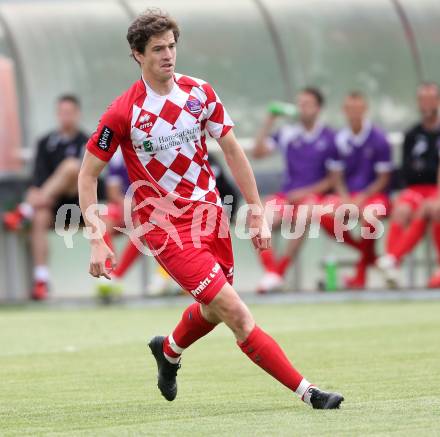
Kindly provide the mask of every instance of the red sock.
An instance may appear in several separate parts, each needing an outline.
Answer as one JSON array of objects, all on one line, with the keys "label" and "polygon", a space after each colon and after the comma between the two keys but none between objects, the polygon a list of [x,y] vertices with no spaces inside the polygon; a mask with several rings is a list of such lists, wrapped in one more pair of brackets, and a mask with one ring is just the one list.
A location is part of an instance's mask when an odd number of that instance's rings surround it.
[{"label": "red sock", "polygon": [[435,247],[437,251],[438,261],[440,265],[440,222],[434,222],[433,225],[433,236]]},{"label": "red sock", "polygon": [[393,249],[395,250],[388,252],[392,255],[399,261],[408,253],[412,250],[422,237],[424,234],[427,226],[427,222],[423,219],[419,218],[415,218],[411,223],[407,230],[404,233],[398,245]]},{"label": "red sock", "polygon": [[376,259],[375,250],[375,239],[361,239],[361,256],[356,266],[356,271],[354,276],[348,281],[347,285],[355,287],[359,287],[363,288],[365,285],[368,266],[372,265]]},{"label": "red sock", "polygon": [[133,263],[138,257],[140,254],[139,250],[136,247],[131,240],[129,240],[121,256],[117,266],[115,270],[113,271],[113,275],[117,278],[121,278],[126,272]]},{"label": "red sock", "polygon": [[259,253],[260,260],[266,271],[276,272],[277,271],[277,267],[276,263],[272,249],[267,249],[260,252]]},{"label": "red sock", "polygon": [[388,254],[394,252],[399,244],[401,240],[405,230],[403,226],[400,223],[391,221],[389,227],[388,234],[386,242],[386,253]]},{"label": "red sock", "polygon": [[189,306],[184,312],[181,320],[176,327],[171,335],[166,338],[163,344],[163,351],[167,359],[171,362],[176,363],[180,360],[180,356],[183,351],[193,343],[213,330],[216,325],[209,322],[202,316],[201,311],[200,304],[196,302]]},{"label": "red sock", "polygon": [[[324,229],[331,237],[336,238],[337,236],[335,225],[335,221],[334,216],[328,214],[321,217],[321,225]],[[349,231],[344,231],[342,234],[344,244],[346,244],[358,250],[361,250],[361,241],[354,239]]]},{"label": "red sock", "polygon": [[[237,342],[238,345],[245,354],[256,364],[292,391],[302,390],[305,385],[304,392],[311,385],[308,383],[303,383],[304,378],[292,365],[283,351],[273,338],[258,327],[256,325],[245,341],[241,343]],[[297,393],[302,397],[304,393]]]},{"label": "red sock", "polygon": [[291,262],[291,258],[288,256],[283,256],[279,261],[277,264],[277,272],[282,276],[284,276]]}]

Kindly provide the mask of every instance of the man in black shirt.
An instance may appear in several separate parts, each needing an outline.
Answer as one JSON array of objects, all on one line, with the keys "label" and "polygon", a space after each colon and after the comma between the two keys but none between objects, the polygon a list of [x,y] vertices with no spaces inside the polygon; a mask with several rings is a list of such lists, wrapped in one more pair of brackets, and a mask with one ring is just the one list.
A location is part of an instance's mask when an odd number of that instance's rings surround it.
[{"label": "man in black shirt", "polygon": [[[440,95],[440,90],[437,84],[429,82],[419,86],[417,93],[417,101],[422,120],[406,133],[403,148],[403,158],[402,173],[406,187],[394,201],[386,247],[386,254],[377,260],[377,265],[382,271],[389,286],[393,288],[397,286],[398,273],[397,268],[404,256],[412,250],[425,233],[428,224],[432,217],[432,211],[438,196],[439,155],[440,149],[440,119],[439,115]],[[434,281],[440,287],[440,275],[432,277],[428,285],[432,287]],[[440,229],[437,241],[440,243]]]},{"label": "man in black shirt", "polygon": [[49,272],[47,265],[48,251],[48,244],[47,233],[54,220],[54,209],[65,203],[78,203],[77,179],[85,144],[89,138],[79,129],[81,112],[79,99],[72,95],[64,95],[58,98],[57,109],[58,129],[43,137],[38,143],[36,158],[31,186],[27,192],[24,201],[13,211],[4,214],[4,223],[7,228],[12,231],[21,229],[27,222],[31,224],[31,231],[30,235],[34,268],[34,282],[31,294],[32,298],[37,300],[46,299],[48,290]]}]

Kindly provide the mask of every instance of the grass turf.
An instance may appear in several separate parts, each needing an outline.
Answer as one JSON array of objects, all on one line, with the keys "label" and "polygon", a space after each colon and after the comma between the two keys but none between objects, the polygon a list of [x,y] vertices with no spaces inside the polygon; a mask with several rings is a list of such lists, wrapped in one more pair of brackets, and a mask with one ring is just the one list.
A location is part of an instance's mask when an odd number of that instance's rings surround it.
[{"label": "grass turf", "polygon": [[414,303],[287,305],[256,306],[251,308],[259,324],[276,338],[296,365],[307,377],[325,389],[342,391],[346,399],[340,411],[316,411],[305,406],[292,394],[249,361],[236,346],[231,333],[223,326],[195,344],[186,352],[179,375],[179,393],[176,401],[169,403],[161,397],[156,387],[155,363],[146,348],[146,339],[157,333],[168,333],[180,316],[182,308],[139,309],[123,308],[64,310],[41,308],[0,310],[0,435],[82,435],[89,436],[178,435],[276,436],[309,435],[355,436],[376,435],[440,435],[440,302]]}]

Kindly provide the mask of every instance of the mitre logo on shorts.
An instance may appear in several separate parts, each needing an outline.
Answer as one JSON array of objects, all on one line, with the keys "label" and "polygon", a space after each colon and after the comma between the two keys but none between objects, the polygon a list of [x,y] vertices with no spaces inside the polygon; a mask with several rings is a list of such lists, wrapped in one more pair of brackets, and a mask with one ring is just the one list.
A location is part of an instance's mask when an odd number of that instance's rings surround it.
[{"label": "mitre logo on shorts", "polygon": [[105,126],[103,126],[98,141],[98,147],[103,150],[107,152],[110,147],[113,136],[113,132],[109,127]]},{"label": "mitre logo on shorts", "polygon": [[186,106],[190,112],[191,114],[196,115],[200,113],[201,109],[201,103],[199,100],[195,99],[191,99],[186,102]]}]

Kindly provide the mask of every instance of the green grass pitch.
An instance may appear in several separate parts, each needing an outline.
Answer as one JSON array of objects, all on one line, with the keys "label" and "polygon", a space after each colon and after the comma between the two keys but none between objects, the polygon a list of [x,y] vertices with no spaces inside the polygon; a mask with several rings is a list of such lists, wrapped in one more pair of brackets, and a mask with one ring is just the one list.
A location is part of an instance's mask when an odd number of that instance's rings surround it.
[{"label": "green grass pitch", "polygon": [[260,326],[273,335],[305,376],[323,388],[342,392],[346,399],[340,411],[318,411],[308,408],[286,389],[249,361],[236,346],[232,335],[223,325],[186,351],[179,374],[179,392],[176,401],[169,403],[157,391],[155,362],[146,347],[147,340],[155,334],[167,334],[177,321],[183,308],[106,308],[98,309],[12,308],[0,310],[0,436],[51,435],[82,436],[223,436],[356,436],[377,435],[440,436],[440,302],[414,303],[379,303],[253,306],[252,310]]}]

